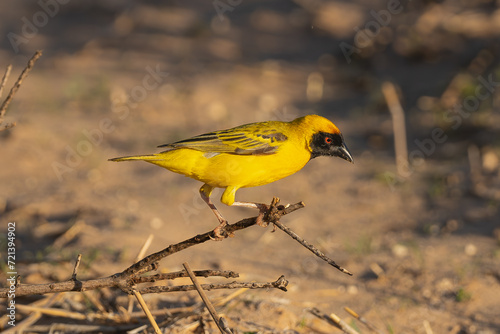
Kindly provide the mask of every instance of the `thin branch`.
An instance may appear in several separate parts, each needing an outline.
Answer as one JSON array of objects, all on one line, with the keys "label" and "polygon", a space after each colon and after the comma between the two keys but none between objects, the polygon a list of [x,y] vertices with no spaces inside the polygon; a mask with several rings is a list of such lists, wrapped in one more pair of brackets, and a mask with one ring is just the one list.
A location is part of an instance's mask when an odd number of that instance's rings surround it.
[{"label": "thin branch", "polygon": [[[186,271],[177,271],[179,272],[166,273],[158,274],[149,276],[139,277],[133,279],[134,284],[137,284],[149,282],[154,282],[164,280],[172,280],[178,278],[190,277]],[[233,271],[211,270],[202,270],[198,271],[194,271],[195,275],[201,277],[218,276],[226,278],[238,278],[239,274]]]},{"label": "thin branch", "polygon": [[323,253],[313,245],[309,243],[305,240],[299,236],[289,228],[285,226],[279,222],[274,222],[274,225],[281,229],[283,231],[317,256],[326,262],[340,271],[351,276],[354,275],[346,269],[341,267]]},{"label": "thin branch", "polygon": [[[234,282],[230,283],[210,284],[203,284],[201,285],[204,290],[227,289],[238,289],[242,288],[255,289],[271,288],[275,288],[279,289],[283,291],[287,291],[286,286],[287,288],[288,282],[283,275],[277,280],[273,282],[259,283],[254,282],[246,283]],[[179,286],[155,286],[151,287],[143,288],[139,290],[142,294],[155,293],[168,292],[191,291],[196,289],[193,285],[181,285]]]},{"label": "thin branch", "polygon": [[[53,323],[49,325],[38,325],[32,326],[26,329],[26,332],[35,333],[121,333],[131,333],[131,331],[139,326],[137,324],[115,325],[111,326],[99,325],[68,324],[61,323]],[[12,327],[16,333],[17,331],[16,327]]]},{"label": "thin branch", "polygon": [[188,274],[193,284],[214,321],[222,334],[232,334],[231,330],[225,325],[223,318],[218,315],[214,307],[210,301],[202,287],[196,278],[195,274],[193,272],[190,268],[189,264],[186,261],[183,266]]},{"label": "thin branch", "polygon": [[[6,110],[22,83],[22,82],[31,70],[38,59],[42,56],[42,51],[38,50],[32,57],[28,62],[27,66],[25,68],[21,73],[14,85],[11,89],[4,102],[0,107],[0,123],[2,125]],[[11,127],[16,124],[12,123],[4,127],[10,126]]]}]

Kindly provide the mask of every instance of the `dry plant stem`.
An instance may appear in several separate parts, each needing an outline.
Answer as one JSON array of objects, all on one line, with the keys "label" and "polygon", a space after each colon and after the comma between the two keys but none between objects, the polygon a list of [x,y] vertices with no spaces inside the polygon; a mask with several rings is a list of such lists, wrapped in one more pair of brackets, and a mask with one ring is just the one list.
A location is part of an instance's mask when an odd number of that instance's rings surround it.
[{"label": "dry plant stem", "polygon": [[358,320],[363,324],[371,331],[378,334],[383,334],[383,333],[366,319],[362,316],[357,313],[353,310],[348,307],[344,307],[344,310],[352,316]]},{"label": "dry plant stem", "polygon": [[83,254],[78,254],[78,255],[73,271],[71,280],[76,281],[77,279],[77,272],[81,261],[82,255]]},{"label": "dry plant stem", "polygon": [[218,315],[214,307],[208,298],[205,292],[200,284],[197,279],[195,275],[190,268],[189,264],[186,261],[183,265],[191,280],[193,284],[200,296],[202,300],[209,312],[215,322],[221,333],[226,334],[233,334],[223,321],[223,318]]},{"label": "dry plant stem", "polygon": [[79,320],[85,320],[88,318],[84,314],[76,312],[67,311],[62,309],[54,308],[48,308],[36,307],[27,305],[17,304],[16,307],[18,311],[23,312],[39,312],[42,314],[51,316],[56,317],[61,317]]},{"label": "dry plant stem", "polygon": [[[27,65],[20,75],[1,106],[0,107],[0,124],[2,124],[6,111],[14,96],[17,91],[25,78],[34,66],[35,62],[41,57],[43,51],[37,50],[29,61]],[[10,124],[5,125],[7,128]]]},{"label": "dry plant stem", "polygon": [[360,334],[349,325],[334,313],[331,313],[329,317],[336,323],[337,323],[341,330],[343,331],[347,334]]},{"label": "dry plant stem", "polygon": [[406,132],[406,128],[404,111],[398,98],[394,84],[390,82],[384,82],[382,86],[382,91],[385,97],[393,122],[393,127],[395,147],[396,163],[398,174],[403,176],[408,174],[408,156]]},{"label": "dry plant stem", "polygon": [[[239,289],[243,288],[254,289],[275,288],[283,291],[287,291],[288,281],[282,276],[275,281],[274,282],[258,283],[253,282],[249,283],[241,283],[237,282],[218,284],[203,284],[201,285],[204,290],[227,289]],[[195,287],[191,285],[181,285],[179,286],[156,286],[144,288],[139,290],[142,294],[168,292],[190,291],[195,290]]]},{"label": "dry plant stem", "polygon": [[147,317],[153,327],[156,334],[162,334],[162,333],[155,320],[149,309],[142,296],[139,292],[134,289],[132,291],[134,295],[138,301],[140,305]]},{"label": "dry plant stem", "polygon": [[[132,333],[129,331],[134,329],[138,326],[137,324],[117,325],[112,326],[98,325],[85,325],[73,324],[53,323],[49,325],[37,325],[29,327],[25,332],[36,333],[108,333]],[[17,324],[16,327],[12,327],[17,329]]]},{"label": "dry plant stem", "polygon": [[154,238],[154,234],[150,234],[145,242],[141,248],[136,258],[135,262],[136,262],[143,258],[145,255],[152,242]]},{"label": "dry plant stem", "polygon": [[8,65],[0,83],[0,98],[3,94],[3,90],[7,80],[10,74],[12,67],[12,65]]},{"label": "dry plant stem", "polygon": [[309,310],[310,313],[321,319],[325,321],[331,325],[343,331],[344,333],[349,334],[360,334],[350,326],[344,321],[334,314],[327,315],[315,308]]},{"label": "dry plant stem", "polygon": [[289,228],[285,226],[279,222],[274,222],[274,225],[283,231],[317,256],[335,268],[342,272],[351,276],[354,275],[346,269],[341,267],[323,253],[313,245],[309,243],[305,240],[299,236]]},{"label": "dry plant stem", "polygon": [[428,334],[434,334],[434,333],[431,327],[430,323],[426,318],[423,322],[423,326],[425,330],[425,333]]}]

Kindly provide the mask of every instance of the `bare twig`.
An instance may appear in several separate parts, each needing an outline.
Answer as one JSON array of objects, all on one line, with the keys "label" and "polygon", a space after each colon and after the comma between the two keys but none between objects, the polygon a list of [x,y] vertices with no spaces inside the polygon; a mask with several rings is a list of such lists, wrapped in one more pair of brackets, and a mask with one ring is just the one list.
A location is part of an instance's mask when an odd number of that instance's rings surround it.
[{"label": "bare twig", "polygon": [[[27,65],[20,75],[4,101],[0,107],[0,124],[2,124],[5,116],[6,110],[22,83],[22,82],[31,70],[38,59],[42,56],[42,51],[38,50],[35,53],[29,61]],[[9,124],[5,125],[3,129],[0,129],[0,131],[13,126],[14,122]]]},{"label": "bare twig", "polygon": [[[178,272],[173,272],[169,273],[159,274],[148,276],[134,278],[133,281],[136,284],[144,283],[149,282],[154,282],[164,280],[172,280],[178,278],[189,277],[188,273],[185,271],[180,271]],[[239,277],[239,274],[233,271],[209,270],[201,270],[199,271],[194,271],[194,275],[202,277],[217,276],[228,278],[235,278]]]},{"label": "bare twig", "polygon": [[408,176],[408,156],[406,132],[406,128],[404,111],[399,100],[394,84],[387,81],[382,84],[382,90],[392,117],[393,123],[394,140],[397,171],[400,176]]},{"label": "bare twig", "polygon": [[156,334],[162,334],[162,333],[149,309],[142,296],[139,292],[134,289],[132,291],[135,296],[137,299],[140,305],[147,317],[153,327]]},{"label": "bare twig", "polygon": [[190,268],[189,264],[186,261],[183,265],[191,280],[193,284],[214,321],[222,334],[232,334],[231,330],[225,325],[223,318],[218,315],[214,307],[208,298],[205,292],[200,284],[197,279],[195,275]]},{"label": "bare twig", "polygon": [[[98,325],[68,324],[59,323],[53,323],[49,325],[38,325],[29,327],[25,332],[36,333],[133,333],[130,331],[138,327],[138,324],[112,325],[114,326]],[[15,328],[16,333],[17,331],[17,324]],[[145,324],[145,329],[147,326]]]},{"label": "bare twig", "polygon": [[1,81],[0,86],[0,99],[3,94],[3,90],[7,80],[10,74],[12,67],[12,65],[8,65],[4,74]]},{"label": "bare twig", "polygon": [[71,279],[74,281],[78,280],[77,279],[77,272],[81,261],[82,255],[83,254],[78,254],[78,255],[73,271]]},{"label": "bare twig", "polygon": [[383,334],[383,333],[366,319],[362,316],[357,313],[353,310],[348,307],[344,307],[344,310],[352,316],[358,320],[362,323],[371,331],[378,334]]},{"label": "bare twig", "polygon": [[299,236],[289,228],[285,226],[279,222],[274,222],[274,225],[281,229],[283,231],[317,256],[326,262],[340,271],[351,276],[354,275],[346,269],[341,267],[323,253],[313,245],[309,243],[305,240]]},{"label": "bare twig", "polygon": [[[283,291],[287,291],[288,281],[282,276],[277,280],[273,282],[259,283],[254,282],[246,283],[234,282],[230,283],[212,284],[203,284],[201,285],[204,290],[227,289],[239,289],[243,288],[256,289],[271,288],[275,288],[279,289]],[[151,287],[143,288],[139,291],[143,294],[153,293],[168,292],[190,291],[195,290],[194,286],[190,285],[182,285],[178,286],[155,286]]]}]

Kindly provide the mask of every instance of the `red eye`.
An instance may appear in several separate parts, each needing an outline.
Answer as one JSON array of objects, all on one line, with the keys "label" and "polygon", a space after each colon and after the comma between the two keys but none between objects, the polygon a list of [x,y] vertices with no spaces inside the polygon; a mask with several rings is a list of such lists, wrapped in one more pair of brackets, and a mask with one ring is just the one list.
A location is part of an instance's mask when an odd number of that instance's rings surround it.
[{"label": "red eye", "polygon": [[325,143],[330,144],[332,143],[332,138],[328,137],[325,137]]}]

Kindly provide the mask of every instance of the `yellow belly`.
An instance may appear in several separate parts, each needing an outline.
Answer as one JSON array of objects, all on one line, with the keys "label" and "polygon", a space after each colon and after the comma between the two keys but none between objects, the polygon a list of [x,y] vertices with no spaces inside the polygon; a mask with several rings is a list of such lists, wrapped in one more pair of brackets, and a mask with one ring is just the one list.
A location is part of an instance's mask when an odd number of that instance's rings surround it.
[{"label": "yellow belly", "polygon": [[152,163],[200,181],[212,186],[221,188],[232,187],[238,188],[259,186],[279,180],[296,172],[303,168],[306,163],[310,160],[310,154],[306,149],[290,145],[283,145],[276,153],[267,155],[243,155],[227,154],[223,153],[210,157],[205,156],[203,152],[184,148],[157,154],[155,156],[162,160],[149,160],[148,162]]}]

